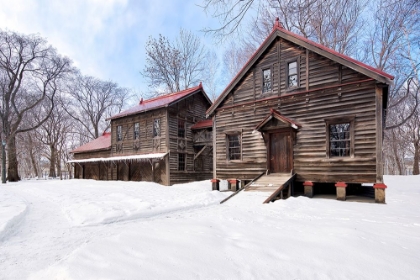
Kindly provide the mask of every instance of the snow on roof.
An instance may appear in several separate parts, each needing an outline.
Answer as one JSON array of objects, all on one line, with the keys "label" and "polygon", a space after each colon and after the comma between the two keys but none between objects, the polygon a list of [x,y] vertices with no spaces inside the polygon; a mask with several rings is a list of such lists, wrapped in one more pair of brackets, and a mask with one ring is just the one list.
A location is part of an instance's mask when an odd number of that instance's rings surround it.
[{"label": "snow on roof", "polygon": [[181,91],[153,98],[146,100],[141,99],[139,104],[131,108],[113,116],[112,116],[106,120],[110,120],[119,118],[135,114],[142,112],[145,112],[150,110],[159,108],[164,107],[179,100],[180,99],[191,94],[199,91],[200,89],[204,94],[207,99],[209,98],[205,95],[201,82],[198,86]]},{"label": "snow on roof", "polygon": [[102,150],[106,150],[111,148],[111,133],[109,132],[104,132],[103,135],[71,151],[71,153],[78,153],[94,151]]},{"label": "snow on roof", "polygon": [[169,153],[154,153],[152,154],[131,155],[127,156],[119,156],[103,158],[94,158],[75,160],[71,160],[66,163],[78,163],[95,162],[114,161],[135,160],[139,161],[143,160],[152,159],[162,159]]},{"label": "snow on roof", "polygon": [[191,127],[191,129],[199,129],[212,127],[213,123],[212,119],[206,119],[208,120],[203,120],[198,122]]}]

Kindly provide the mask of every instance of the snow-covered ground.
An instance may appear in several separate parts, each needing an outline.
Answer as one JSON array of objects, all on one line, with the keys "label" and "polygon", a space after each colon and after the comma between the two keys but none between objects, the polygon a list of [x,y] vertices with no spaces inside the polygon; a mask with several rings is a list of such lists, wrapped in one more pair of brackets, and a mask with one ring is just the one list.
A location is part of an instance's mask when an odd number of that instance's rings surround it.
[{"label": "snow-covered ground", "polygon": [[398,177],[389,175],[385,180],[387,205],[362,202],[337,201],[333,199],[297,197],[262,205],[267,193],[242,192],[224,204],[218,203],[231,193],[211,191],[211,182],[199,182],[168,187],[146,182],[109,182],[88,180],[46,181],[25,181],[13,184],[0,185],[0,279],[420,279],[420,176]]}]

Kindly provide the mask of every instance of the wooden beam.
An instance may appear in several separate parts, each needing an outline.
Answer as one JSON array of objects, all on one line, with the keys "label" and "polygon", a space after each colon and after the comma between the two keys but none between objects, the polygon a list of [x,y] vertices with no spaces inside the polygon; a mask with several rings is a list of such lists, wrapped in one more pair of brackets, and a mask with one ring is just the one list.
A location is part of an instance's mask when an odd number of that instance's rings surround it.
[{"label": "wooden beam", "polygon": [[195,156],[194,154],[194,159],[192,160],[196,160],[207,147],[207,145],[205,145]]},{"label": "wooden beam", "polygon": [[383,89],[377,86],[375,88],[376,117],[376,183],[383,183],[383,155],[382,151],[383,131]]}]

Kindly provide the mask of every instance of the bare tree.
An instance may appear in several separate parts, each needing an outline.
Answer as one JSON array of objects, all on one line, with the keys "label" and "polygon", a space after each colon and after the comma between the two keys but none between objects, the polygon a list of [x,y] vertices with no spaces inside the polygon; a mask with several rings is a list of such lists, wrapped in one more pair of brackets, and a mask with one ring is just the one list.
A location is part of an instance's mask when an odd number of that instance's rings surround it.
[{"label": "bare tree", "polygon": [[85,76],[77,74],[68,86],[68,96],[67,100],[62,101],[62,107],[71,117],[77,121],[80,126],[79,133],[81,137],[81,144],[85,143],[88,141],[99,137],[101,133],[109,128],[109,122],[106,121],[106,118],[121,111],[129,97],[129,90],[125,88],[119,87],[116,83],[108,81],[102,81],[96,78],[89,76]]},{"label": "bare tree", "polygon": [[[0,115],[3,125],[3,134],[6,139],[8,154],[8,181],[19,181],[18,164],[16,153],[16,134],[29,131],[38,127],[47,120],[54,107],[54,99],[57,89],[56,84],[58,80],[62,79],[72,70],[70,66],[70,60],[59,56],[51,46],[48,46],[45,40],[36,35],[31,35],[27,36],[12,32],[0,31],[0,92],[2,99],[2,109]],[[36,121],[32,116],[34,115],[43,116]],[[49,105],[41,108],[41,103]]]},{"label": "bare tree", "polygon": [[146,47],[146,65],[144,69],[141,73],[149,83],[151,87],[155,89],[156,93],[176,92],[190,87],[199,83],[204,77],[206,52],[204,47],[199,38],[189,31],[181,29],[178,37],[173,42],[169,41],[166,37],[160,34],[158,38],[149,37]]}]

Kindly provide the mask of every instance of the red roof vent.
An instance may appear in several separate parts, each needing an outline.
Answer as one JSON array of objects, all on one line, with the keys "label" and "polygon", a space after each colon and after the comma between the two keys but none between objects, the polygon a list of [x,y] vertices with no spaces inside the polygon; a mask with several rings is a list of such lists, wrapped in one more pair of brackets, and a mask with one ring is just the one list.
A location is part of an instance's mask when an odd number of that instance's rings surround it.
[{"label": "red roof vent", "polygon": [[143,104],[143,98],[141,98],[139,104],[139,105]]},{"label": "red roof vent", "polygon": [[282,24],[280,22],[278,16],[275,21],[275,23],[273,29],[278,28],[284,29],[282,28],[284,28]]}]

